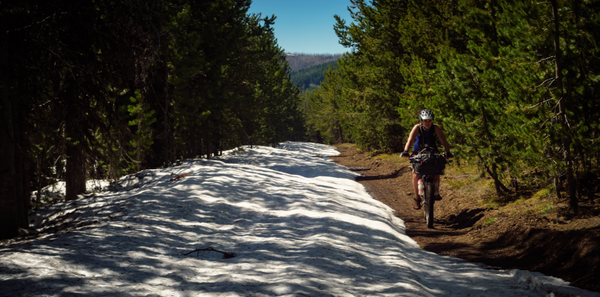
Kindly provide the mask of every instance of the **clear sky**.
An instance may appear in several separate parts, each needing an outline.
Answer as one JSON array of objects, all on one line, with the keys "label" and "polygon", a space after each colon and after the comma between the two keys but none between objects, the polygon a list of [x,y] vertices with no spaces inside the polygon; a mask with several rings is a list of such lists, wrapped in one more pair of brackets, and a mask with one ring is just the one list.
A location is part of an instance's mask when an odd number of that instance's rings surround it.
[{"label": "clear sky", "polygon": [[337,14],[349,24],[351,20],[347,7],[351,4],[349,0],[258,0],[253,0],[248,13],[261,13],[263,17],[274,15],[278,18],[275,20],[274,31],[279,45],[288,53],[325,54],[335,54],[348,52],[348,49],[339,44],[338,39],[333,28],[335,22],[334,15]]}]

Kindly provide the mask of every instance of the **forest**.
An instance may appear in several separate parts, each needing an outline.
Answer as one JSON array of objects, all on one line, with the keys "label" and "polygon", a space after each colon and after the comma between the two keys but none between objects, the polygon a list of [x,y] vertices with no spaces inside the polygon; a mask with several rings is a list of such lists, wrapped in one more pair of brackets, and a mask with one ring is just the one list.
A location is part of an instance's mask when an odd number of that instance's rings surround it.
[{"label": "forest", "polygon": [[411,129],[418,121],[418,112],[425,107],[435,112],[435,122],[444,130],[459,163],[465,161],[476,163],[483,173],[493,178],[496,195],[512,195],[522,187],[548,188],[559,198],[565,196],[571,209],[576,213],[581,199],[592,199],[598,187],[597,182],[600,157],[599,136],[600,100],[600,1],[579,1],[551,0],[546,2],[501,0],[410,1],[350,0],[351,21],[336,16],[335,30],[340,42],[351,51],[338,60],[337,68],[328,70],[320,88],[306,93],[303,99],[309,135],[326,143],[353,142],[366,151],[401,152]]},{"label": "forest", "polygon": [[[328,143],[355,142],[362,150],[378,152],[402,152],[409,131],[418,121],[417,113],[424,107],[435,111],[435,122],[444,130],[459,162],[472,162],[493,179],[497,195],[509,195],[524,187],[549,188],[559,197],[564,195],[575,212],[581,199],[591,199],[598,189],[600,109],[598,88],[600,79],[600,0],[580,1],[552,0],[547,2],[500,0],[407,1],[349,0],[351,21],[336,17],[335,32],[349,53],[342,55],[313,55],[311,63],[300,64],[293,54],[287,54],[277,45],[272,26],[277,18],[247,13],[251,0],[149,0],[48,1],[0,2],[0,239],[13,237],[28,226],[28,210],[40,203],[39,189],[59,179],[67,181],[66,200],[73,200],[86,191],[85,184],[87,178],[115,180],[121,176],[147,168],[166,167],[188,158],[209,158],[241,145],[272,145],[285,140],[307,140]],[[338,65],[327,70],[320,88],[301,93],[290,77],[292,71],[336,60]],[[31,202],[30,193],[37,190],[38,196]]]},{"label": "forest", "polygon": [[343,54],[317,54],[295,53],[287,53],[286,57],[289,64],[292,72],[297,72],[304,69],[318,65],[330,62],[335,61],[340,58]]},{"label": "forest", "polygon": [[325,71],[336,67],[337,62],[335,61],[325,63],[306,68],[298,71],[292,72],[290,76],[293,83],[302,91],[309,90],[313,90],[321,85],[320,84],[324,79],[324,75]]},{"label": "forest", "polygon": [[[17,236],[20,228],[28,228],[28,211],[40,202],[40,188],[59,179],[66,181],[66,199],[70,201],[86,191],[86,178],[113,179],[146,168],[166,167],[187,158],[209,158],[241,145],[271,145],[286,140],[300,139],[305,136],[303,116],[299,108],[299,90],[291,82],[289,64],[273,33],[274,16],[247,14],[251,0],[186,1],[182,0],[113,0],[83,1],[65,0],[1,1],[0,6],[0,225],[0,239]],[[35,189],[38,195],[32,203],[29,195]]]}]

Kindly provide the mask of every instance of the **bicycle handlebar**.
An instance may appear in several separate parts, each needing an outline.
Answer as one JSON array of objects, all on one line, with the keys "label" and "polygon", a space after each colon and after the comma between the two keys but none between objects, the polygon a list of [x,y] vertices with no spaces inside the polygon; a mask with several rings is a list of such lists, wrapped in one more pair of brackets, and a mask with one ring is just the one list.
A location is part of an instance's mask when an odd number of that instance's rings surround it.
[{"label": "bicycle handlebar", "polygon": [[[447,161],[448,160],[454,157],[455,156],[449,157],[445,154],[447,153],[440,153],[440,155],[444,157]],[[408,158],[410,160],[414,157],[418,155],[412,154],[410,154]]]}]

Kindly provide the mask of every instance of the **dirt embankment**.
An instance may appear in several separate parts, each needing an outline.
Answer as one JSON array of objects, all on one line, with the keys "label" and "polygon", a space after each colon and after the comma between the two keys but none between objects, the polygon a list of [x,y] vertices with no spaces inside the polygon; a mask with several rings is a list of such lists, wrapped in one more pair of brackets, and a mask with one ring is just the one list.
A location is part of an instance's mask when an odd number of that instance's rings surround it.
[{"label": "dirt embankment", "polygon": [[[442,201],[436,203],[435,229],[428,229],[425,225],[423,211],[412,209],[414,194],[411,173],[408,163],[397,164],[388,160],[369,157],[368,153],[361,152],[351,145],[337,145],[341,155],[331,159],[361,174],[357,179],[370,193],[373,197],[394,209],[396,216],[404,220],[408,233],[423,249],[440,254],[453,256],[474,262],[479,262],[502,269],[519,269],[537,271],[569,281],[574,286],[600,293],[600,206],[590,201],[588,204],[583,203],[577,216],[571,216],[558,212],[552,215],[543,215],[533,212],[515,211],[511,213],[495,207],[486,207],[477,196],[478,191],[472,191],[470,196],[448,186],[448,181],[456,177],[449,175],[443,176],[441,189]],[[521,207],[535,207],[526,203]]]}]

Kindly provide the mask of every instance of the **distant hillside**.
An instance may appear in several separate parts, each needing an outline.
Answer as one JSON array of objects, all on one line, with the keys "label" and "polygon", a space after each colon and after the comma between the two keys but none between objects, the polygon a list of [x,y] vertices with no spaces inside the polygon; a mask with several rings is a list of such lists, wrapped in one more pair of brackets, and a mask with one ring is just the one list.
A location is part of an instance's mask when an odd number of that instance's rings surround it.
[{"label": "distant hillside", "polygon": [[336,60],[342,56],[342,54],[311,54],[291,53],[287,53],[286,55],[292,72],[294,72],[317,65],[325,63]]},{"label": "distant hillside", "polygon": [[337,67],[337,59],[335,61],[324,63],[307,68],[297,71],[291,73],[291,78],[292,82],[300,88],[300,90],[313,89],[319,86],[324,79],[324,72],[330,68],[334,68]]}]

